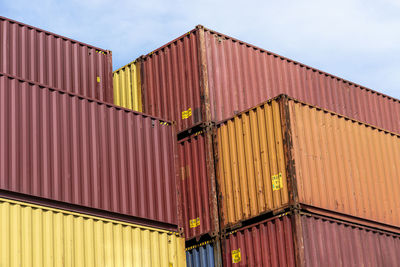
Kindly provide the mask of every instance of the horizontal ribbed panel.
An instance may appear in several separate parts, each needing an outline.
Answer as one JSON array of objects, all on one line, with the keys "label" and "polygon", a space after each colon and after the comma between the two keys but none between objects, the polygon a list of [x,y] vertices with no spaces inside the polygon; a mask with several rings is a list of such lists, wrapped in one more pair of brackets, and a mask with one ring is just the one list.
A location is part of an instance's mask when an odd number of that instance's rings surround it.
[{"label": "horizontal ribbed panel", "polygon": [[167,267],[174,266],[185,267],[184,239],[165,231],[93,217],[24,203],[0,199],[0,266],[15,267],[47,267],[60,266],[71,267],[75,266],[98,267],[141,266],[139,267],[162,266]]},{"label": "horizontal ribbed panel", "polygon": [[100,49],[27,25],[1,17],[0,18],[0,71],[23,79],[37,82],[46,86],[58,88],[71,92],[110,103],[113,103],[112,82],[112,56],[110,51]]},{"label": "horizontal ribbed panel", "polygon": [[168,125],[163,121],[138,113],[73,95],[43,87],[0,74],[0,189],[21,193],[54,200],[165,222],[177,225],[176,179],[175,164],[175,138],[173,126]]}]

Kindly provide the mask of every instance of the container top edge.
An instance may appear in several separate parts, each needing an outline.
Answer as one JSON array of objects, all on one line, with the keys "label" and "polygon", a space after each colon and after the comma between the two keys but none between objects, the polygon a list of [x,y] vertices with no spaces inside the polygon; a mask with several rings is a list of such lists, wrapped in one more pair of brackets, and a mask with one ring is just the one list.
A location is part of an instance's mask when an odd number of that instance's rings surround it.
[{"label": "container top edge", "polygon": [[165,229],[160,229],[152,227],[145,226],[131,223],[109,219],[101,217],[98,217],[86,214],[79,213],[66,210],[63,210],[49,207],[45,206],[42,206],[30,203],[20,202],[22,201],[13,200],[1,197],[0,198],[0,203],[11,203],[17,205],[50,211],[67,215],[77,216],[82,217],[86,219],[91,219],[99,221],[101,221],[128,226],[129,226],[142,229],[147,230],[155,231],[179,236],[178,232],[163,230]]},{"label": "container top edge", "polygon": [[47,33],[45,34],[51,35],[64,40],[70,41],[74,43],[80,44],[80,45],[84,46],[108,53],[112,52],[111,51],[107,49],[100,48],[77,40],[51,32],[34,26],[21,22],[2,16],[0,16],[0,20],[3,20],[8,21],[12,23],[18,24],[18,25],[30,28],[40,32]]},{"label": "container top edge", "polygon": [[310,69],[321,74],[332,77],[333,78],[344,82],[345,83],[352,85],[371,92],[393,100],[400,103],[400,99],[393,97],[361,85],[356,83],[337,76],[321,70],[307,65],[303,63],[293,60],[257,46],[248,43],[235,38],[216,31],[205,27],[203,27],[205,31],[207,31],[213,34],[215,34],[234,41],[239,43],[253,48],[262,52],[267,53],[274,56],[301,66],[305,68]]},{"label": "container top edge", "polygon": [[380,127],[364,122],[355,119],[350,117],[318,106],[310,104],[292,97],[285,94],[281,94],[265,101],[264,101],[257,105],[240,112],[226,119],[216,122],[216,126],[217,128],[231,120],[244,114],[275,101],[279,101],[285,98],[290,101],[307,106],[311,108],[319,110],[337,117],[352,121],[352,122],[357,123],[376,130],[381,131],[387,134],[400,138],[400,134],[396,133]]},{"label": "container top edge", "polygon": [[55,91],[75,97],[88,100],[89,101],[94,102],[100,105],[104,105],[108,107],[114,108],[145,117],[163,122],[167,124],[168,126],[173,125],[176,123],[174,121],[170,121],[162,118],[152,116],[148,114],[137,111],[132,110],[119,106],[92,98],[84,96],[83,95],[71,92],[65,90],[60,88],[50,87],[48,86],[34,81],[23,79],[19,77],[11,75],[6,73],[0,72],[0,76],[3,76],[8,78],[9,79],[14,79],[19,81],[20,82],[24,82],[44,88]]}]

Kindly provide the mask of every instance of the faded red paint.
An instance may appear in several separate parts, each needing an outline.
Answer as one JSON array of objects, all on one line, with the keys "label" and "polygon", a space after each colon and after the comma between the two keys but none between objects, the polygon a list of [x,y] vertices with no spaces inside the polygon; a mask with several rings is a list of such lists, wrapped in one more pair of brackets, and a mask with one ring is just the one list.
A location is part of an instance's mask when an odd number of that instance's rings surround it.
[{"label": "faded red paint", "polygon": [[[400,235],[393,234],[366,227],[311,214],[302,213],[281,215],[253,225],[245,227],[225,236],[223,240],[223,254],[224,266],[305,266],[309,267],[330,266],[400,266]],[[241,260],[233,264],[232,251],[240,249]],[[300,226],[299,231],[295,232],[294,223],[297,219]]]},{"label": "faded red paint", "polygon": [[[177,130],[184,130],[201,121],[219,121],[231,117],[237,113],[256,105],[280,94],[287,94],[300,100],[393,132],[400,133],[400,105],[398,100],[324,72],[251,45],[208,29],[198,26],[188,34],[182,36],[149,54],[143,57],[143,107],[145,112],[157,116],[164,116],[169,119],[177,121]],[[189,108],[196,109],[196,115],[188,119],[182,119],[182,112]]]},{"label": "faded red paint", "polygon": [[43,87],[35,83],[28,82],[0,73],[0,189],[49,199],[59,201],[173,224],[178,225],[176,193],[175,149],[176,151],[174,128],[169,122],[91,99],[87,99],[62,90]]},{"label": "faded red paint", "polygon": [[212,187],[214,176],[210,175],[207,165],[207,158],[211,158],[207,154],[207,134],[211,134],[203,131],[200,133],[196,133],[179,141],[178,144],[178,153],[182,193],[182,206],[183,224],[185,235],[187,240],[199,237],[206,234],[213,236],[218,233],[218,209],[216,201],[217,196],[215,191]]},{"label": "faded red paint", "polygon": [[178,130],[189,128],[195,124],[204,120],[201,115],[200,87],[198,55],[197,56],[198,44],[198,36],[197,32],[191,32],[161,48],[155,52],[143,57],[141,71],[143,112],[168,119],[176,121],[178,126]]},{"label": "faded red paint", "polygon": [[25,80],[29,80],[40,83],[46,86],[59,88],[88,97],[111,103],[113,103],[112,80],[112,52],[92,46],[12,20],[0,16],[0,72],[7,73]]}]

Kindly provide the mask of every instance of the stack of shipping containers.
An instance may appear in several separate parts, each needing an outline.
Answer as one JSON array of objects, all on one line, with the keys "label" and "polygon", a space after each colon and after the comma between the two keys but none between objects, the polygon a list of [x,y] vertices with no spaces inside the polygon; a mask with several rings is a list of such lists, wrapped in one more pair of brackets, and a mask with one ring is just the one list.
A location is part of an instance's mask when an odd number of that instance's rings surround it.
[{"label": "stack of shipping containers", "polygon": [[399,189],[398,149],[400,128],[400,101],[358,85],[203,27],[198,26],[191,31],[114,72],[114,100],[116,104],[135,109],[176,122],[178,150],[183,226],[186,240],[188,265],[212,266],[207,259],[214,257],[216,267],[220,264],[222,253],[224,266],[250,266],[345,266],[373,262],[383,266],[399,265],[400,260],[394,251],[399,247],[400,222],[398,217]]},{"label": "stack of shipping containers", "polygon": [[172,122],[113,105],[111,52],[85,44],[5,18],[0,17],[0,234],[0,266],[185,266],[184,240],[181,236],[180,221],[181,215],[177,203],[177,189],[180,185],[177,177],[175,127]]}]

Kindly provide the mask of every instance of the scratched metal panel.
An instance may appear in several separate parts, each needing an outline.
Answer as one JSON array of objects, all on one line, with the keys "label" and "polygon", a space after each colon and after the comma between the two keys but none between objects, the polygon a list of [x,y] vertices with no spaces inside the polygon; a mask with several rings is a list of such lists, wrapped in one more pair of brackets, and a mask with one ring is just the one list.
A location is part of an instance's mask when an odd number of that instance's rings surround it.
[{"label": "scratched metal panel", "polygon": [[156,116],[176,121],[178,131],[186,129],[203,120],[201,112],[200,89],[199,67],[198,56],[198,31],[194,30],[171,42],[159,49],[143,57],[141,66],[142,76],[142,90],[143,112]]},{"label": "scratched metal panel", "polygon": [[305,102],[388,130],[393,132],[400,133],[400,105],[399,100],[390,97],[303,64],[281,56],[211,30],[205,29],[205,43],[207,60],[208,83],[210,94],[210,100],[212,119],[218,121],[231,117],[237,113],[250,108],[262,102],[281,94],[286,94]]},{"label": "scratched metal panel", "polygon": [[[247,220],[267,212],[279,209],[289,204],[286,169],[283,147],[281,119],[278,101],[273,101],[266,104],[240,114],[217,125],[216,141],[217,145],[217,176],[221,217],[220,222],[222,228],[236,224],[241,221]],[[282,181],[281,183],[275,184],[276,181]]]},{"label": "scratched metal panel", "polygon": [[[212,188],[213,179],[215,179],[215,175],[210,175],[207,165],[207,159],[213,161],[212,155],[207,155],[208,132],[201,131],[179,141],[178,144],[178,153],[180,173],[182,206],[183,206],[183,224],[185,235],[187,240],[207,234],[214,236],[219,231],[218,222],[218,214],[217,197],[216,192]],[[211,172],[215,172],[213,167]]]},{"label": "scratched metal panel", "polygon": [[40,83],[46,86],[62,89],[71,92],[110,103],[113,103],[112,80],[112,52],[89,45],[15,21],[0,16],[0,72],[7,73],[25,80],[29,80]]},{"label": "scratched metal panel", "polygon": [[175,131],[170,122],[101,102],[87,99],[61,90],[52,89],[3,74],[0,75],[0,189],[49,199],[50,206],[53,200],[124,214],[148,220],[160,221],[174,225],[178,224],[176,190],[175,149],[176,151]]},{"label": "scratched metal panel", "polygon": [[0,198],[0,266],[15,267],[44,267],[63,266],[70,267],[74,266],[99,267],[104,266],[111,267],[125,266],[156,267],[160,266],[169,267],[173,266],[180,267],[185,267],[185,241],[175,233],[147,227],[75,213]]}]

